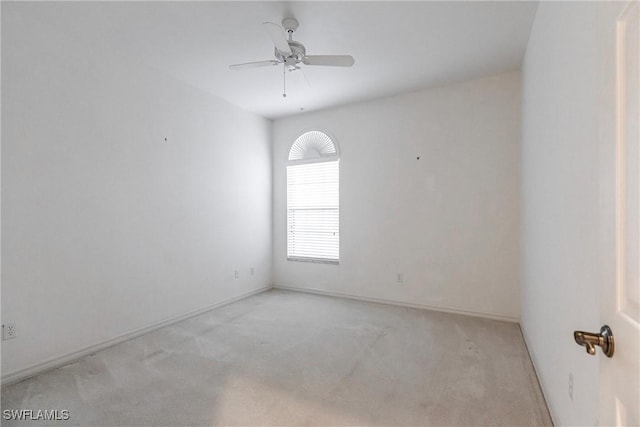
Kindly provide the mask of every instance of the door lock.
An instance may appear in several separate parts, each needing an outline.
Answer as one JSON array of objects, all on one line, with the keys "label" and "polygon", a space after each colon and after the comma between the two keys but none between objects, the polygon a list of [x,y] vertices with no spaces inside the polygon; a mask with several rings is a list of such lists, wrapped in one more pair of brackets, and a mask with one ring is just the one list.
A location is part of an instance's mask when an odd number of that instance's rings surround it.
[{"label": "door lock", "polygon": [[604,354],[608,357],[612,357],[614,353],[614,339],[612,331],[608,325],[602,326],[599,334],[581,331],[574,331],[574,338],[577,344],[584,346],[588,354],[595,355],[596,351],[595,346],[600,346]]}]

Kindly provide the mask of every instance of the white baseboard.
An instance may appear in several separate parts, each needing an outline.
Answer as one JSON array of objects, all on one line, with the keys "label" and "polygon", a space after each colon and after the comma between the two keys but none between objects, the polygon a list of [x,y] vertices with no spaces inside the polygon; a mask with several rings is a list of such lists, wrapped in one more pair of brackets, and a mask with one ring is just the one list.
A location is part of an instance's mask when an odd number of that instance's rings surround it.
[{"label": "white baseboard", "polygon": [[260,293],[270,290],[272,286],[269,286],[254,290],[229,299],[181,315],[166,319],[96,344],[88,346],[61,356],[58,356],[22,369],[7,373],[1,377],[2,386],[16,383],[25,379],[55,368],[65,365],[73,361],[106,348],[161,328],[201,314],[206,312],[251,296]]},{"label": "white baseboard", "polygon": [[544,383],[541,381],[540,372],[537,367],[536,362],[536,358],[529,345],[529,341],[527,337],[527,333],[521,323],[520,328],[524,343],[530,359],[532,363],[537,380],[539,385],[549,413],[552,422],[554,426],[560,425],[557,422],[557,418],[555,415],[555,411],[551,402],[548,398],[548,394],[545,390]]},{"label": "white baseboard", "polygon": [[504,321],[512,323],[519,323],[520,318],[490,313],[478,312],[455,308],[412,303],[394,300],[374,298],[351,294],[342,293],[311,288],[302,288],[283,285],[274,285],[273,288],[283,290],[308,293],[336,297],[351,299],[361,301],[377,303],[405,307],[423,309],[433,311],[443,312],[490,319]]}]

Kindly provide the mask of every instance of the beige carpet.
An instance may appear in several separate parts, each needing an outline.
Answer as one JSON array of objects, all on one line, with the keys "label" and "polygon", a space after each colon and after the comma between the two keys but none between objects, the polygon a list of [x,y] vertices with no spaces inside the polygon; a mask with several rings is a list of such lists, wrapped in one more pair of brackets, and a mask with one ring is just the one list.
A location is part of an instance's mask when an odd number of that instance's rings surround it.
[{"label": "beige carpet", "polygon": [[18,423],[3,420],[2,425],[152,426],[215,425],[352,425],[469,426],[474,425],[535,426],[552,425],[517,324],[470,317],[284,291],[268,291],[115,346],[60,368],[2,389],[2,409],[67,409],[71,418],[67,421]]}]

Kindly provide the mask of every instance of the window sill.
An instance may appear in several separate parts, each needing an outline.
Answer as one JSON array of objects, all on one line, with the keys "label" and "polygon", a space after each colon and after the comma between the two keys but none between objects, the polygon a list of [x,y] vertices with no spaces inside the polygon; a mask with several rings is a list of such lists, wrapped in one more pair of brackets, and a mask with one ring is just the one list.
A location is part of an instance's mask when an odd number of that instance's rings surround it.
[{"label": "window sill", "polygon": [[288,262],[289,261],[306,262],[314,263],[329,264],[337,265],[339,264],[339,260],[327,259],[316,258],[294,257],[287,257]]}]

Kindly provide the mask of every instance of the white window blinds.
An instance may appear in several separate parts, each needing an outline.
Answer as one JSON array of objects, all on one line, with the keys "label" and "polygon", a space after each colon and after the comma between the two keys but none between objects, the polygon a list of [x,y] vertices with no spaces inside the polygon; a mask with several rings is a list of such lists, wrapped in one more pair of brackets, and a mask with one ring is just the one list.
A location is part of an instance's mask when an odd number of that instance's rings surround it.
[{"label": "white window blinds", "polygon": [[330,161],[287,166],[287,256],[291,259],[299,259],[335,262],[339,261],[339,161]]}]

